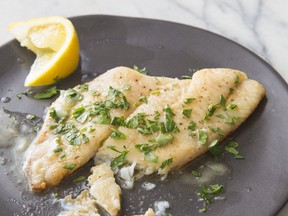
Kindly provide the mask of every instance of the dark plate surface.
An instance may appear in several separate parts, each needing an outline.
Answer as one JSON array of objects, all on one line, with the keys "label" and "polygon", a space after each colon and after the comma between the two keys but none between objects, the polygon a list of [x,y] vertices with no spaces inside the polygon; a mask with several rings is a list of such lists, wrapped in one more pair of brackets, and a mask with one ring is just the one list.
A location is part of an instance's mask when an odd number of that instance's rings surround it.
[{"label": "dark plate surface", "polygon": [[[282,79],[267,63],[245,48],[220,36],[192,27],[168,22],[152,20],[109,16],[97,15],[71,18],[77,30],[79,36],[81,49],[81,64],[75,73],[61,83],[59,88],[64,89],[89,80],[111,68],[121,65],[131,67],[135,65],[147,68],[151,75],[175,77],[190,73],[188,68],[198,68],[221,67],[238,69],[246,72],[250,78],[257,80],[265,86],[267,91],[266,97],[253,114],[232,136],[240,143],[239,151],[245,156],[245,160],[235,160],[230,156],[224,157],[221,162],[226,163],[232,172],[228,175],[212,179],[211,183],[222,183],[225,187],[225,201],[213,203],[205,215],[221,215],[225,216],[238,215],[251,215],[256,216],[275,215],[285,203],[288,197],[288,153],[287,130],[288,90],[287,85]],[[148,192],[140,188],[143,181],[155,182],[155,176],[149,176],[138,182],[133,190],[125,191],[122,197],[123,207],[121,215],[129,215],[134,212],[141,213],[156,200],[168,200],[170,204],[169,212],[179,216],[199,215],[197,207],[201,207],[195,195],[196,186],[182,181],[178,174],[172,174],[164,181],[159,183],[156,188]],[[11,102],[5,104],[0,102],[0,106],[12,111],[34,114],[41,117],[45,107],[55,100],[37,100],[24,96],[20,101],[15,95],[26,90],[23,85],[26,76],[35,57],[32,53],[22,47],[14,40],[0,48],[0,97],[7,96],[11,98]],[[10,175],[5,175],[5,165],[0,165],[0,201],[1,205],[0,215],[32,215],[56,215],[59,210],[56,204],[51,203],[50,193],[32,195]],[[61,198],[65,191],[79,190],[79,186],[74,183],[68,178],[57,188],[53,190],[59,193]],[[212,160],[211,156],[208,154],[188,165],[185,169],[190,170],[198,168],[200,164]],[[88,174],[91,162],[77,172],[72,178],[83,173]],[[0,150],[3,154],[9,156],[9,150]]]}]

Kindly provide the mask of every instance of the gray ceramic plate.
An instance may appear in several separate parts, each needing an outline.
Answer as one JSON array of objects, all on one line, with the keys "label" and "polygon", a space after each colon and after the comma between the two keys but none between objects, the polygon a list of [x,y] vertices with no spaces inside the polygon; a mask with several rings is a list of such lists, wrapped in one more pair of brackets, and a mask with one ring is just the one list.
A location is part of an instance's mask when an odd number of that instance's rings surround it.
[{"label": "gray ceramic plate", "polygon": [[[229,155],[223,158],[220,162],[226,164],[231,172],[227,175],[213,178],[210,183],[222,183],[225,187],[225,201],[217,201],[209,207],[206,215],[238,216],[244,215],[263,216],[276,214],[286,202],[288,195],[288,158],[287,131],[288,89],[286,84],[274,69],[253,53],[241,46],[220,36],[192,27],[163,21],[107,16],[86,16],[71,18],[78,32],[81,46],[81,64],[75,73],[61,83],[59,88],[65,89],[93,78],[111,68],[122,65],[132,67],[136,65],[147,68],[151,75],[178,77],[184,74],[190,74],[188,68],[228,67],[245,71],[250,78],[257,80],[267,88],[267,95],[253,114],[232,136],[240,143],[240,153],[245,156],[245,160],[235,160]],[[149,191],[143,190],[141,186],[144,181],[157,182],[157,177],[149,176],[142,180],[137,182],[133,190],[124,191],[122,198],[123,209],[120,215],[129,215],[143,212],[146,208],[152,207],[155,200],[167,200],[171,204],[168,212],[178,216],[187,216],[200,214],[197,209],[202,207],[195,194],[198,185],[193,183],[193,176],[188,176],[189,181],[184,180],[178,172],[169,176],[165,181],[157,183],[157,187]],[[35,100],[26,96],[20,100],[15,96],[20,92],[24,92],[23,83],[35,56],[21,46],[14,40],[0,48],[0,97],[7,96],[13,99],[8,103],[0,105],[11,111],[17,111],[23,113],[32,113],[41,117],[45,108],[53,100]],[[23,184],[18,184],[11,174],[5,175],[5,165],[0,167],[0,201],[1,205],[0,215],[52,215],[56,215],[59,210],[59,206],[51,201],[51,191],[41,194],[29,194]],[[59,187],[52,190],[58,192],[60,197],[70,191],[79,192],[79,184],[74,183],[70,180],[82,174],[87,175],[93,162],[90,162],[71,177],[66,179]],[[196,169],[202,164],[213,160],[211,155],[207,154],[197,160],[190,163],[183,171],[186,179],[189,171]],[[9,158],[9,150],[1,149],[1,152]]]}]

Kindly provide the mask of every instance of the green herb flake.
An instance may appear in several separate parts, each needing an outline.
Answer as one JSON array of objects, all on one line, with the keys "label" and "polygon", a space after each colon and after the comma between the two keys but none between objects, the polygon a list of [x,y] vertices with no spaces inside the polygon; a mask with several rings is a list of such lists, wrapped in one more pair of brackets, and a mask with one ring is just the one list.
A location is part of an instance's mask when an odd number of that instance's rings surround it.
[{"label": "green herb flake", "polygon": [[107,148],[119,153],[123,153],[122,152],[116,149],[116,146],[107,146]]},{"label": "green herb flake", "polygon": [[27,120],[31,120],[35,119],[35,116],[31,114],[27,114],[26,117]]},{"label": "green herb flake", "polygon": [[215,157],[220,158],[222,156],[223,152],[223,150],[219,147],[218,143],[220,142],[217,140],[215,140],[209,145],[208,149],[210,153],[211,152]]},{"label": "green herb flake", "polygon": [[148,73],[147,69],[145,68],[147,67],[145,67],[141,69],[136,65],[134,65],[133,68],[135,70],[142,74],[147,75]]},{"label": "green herb flake", "polygon": [[59,122],[60,118],[57,114],[54,108],[52,108],[49,113],[49,115],[55,122]]},{"label": "green herb flake", "polygon": [[186,98],[184,102],[186,104],[190,104],[197,98]]},{"label": "green herb flake", "polygon": [[147,162],[157,163],[158,159],[158,157],[150,153],[146,153],[148,154],[144,154],[144,160],[149,161]]},{"label": "green herb flake", "polygon": [[235,85],[239,84],[240,81],[239,76],[240,75],[237,75],[235,80],[234,83]]},{"label": "green herb flake", "polygon": [[124,150],[120,155],[112,160],[110,165],[113,170],[114,168],[122,166],[124,164],[126,156],[128,152],[128,150]]},{"label": "green herb flake", "polygon": [[208,107],[208,111],[205,115],[204,119],[206,120],[210,119],[208,118],[211,117],[214,113],[216,110],[217,106],[212,104],[211,103]]},{"label": "green herb flake", "polygon": [[208,186],[210,187],[205,186],[205,185],[200,188],[201,189],[197,191],[197,195],[203,200],[203,205],[204,205],[202,209],[199,211],[204,212],[207,210],[207,206],[208,206],[214,202],[214,197],[220,194],[224,193],[224,186],[219,184],[215,184],[213,185]]},{"label": "green herb flake", "polygon": [[87,120],[89,116],[88,111],[87,113],[84,107],[79,107],[77,108],[76,108],[72,114],[72,115],[78,122],[83,123]]},{"label": "green herb flake", "polygon": [[157,144],[158,142],[158,147],[162,147],[167,145],[171,143],[172,143],[172,142],[174,138],[175,137],[171,134],[159,134],[156,139]]},{"label": "green herb flake", "polygon": [[129,90],[131,87],[131,85],[127,83],[125,83],[123,87],[123,90]]},{"label": "green herb flake", "polygon": [[54,149],[53,152],[56,153],[62,152],[64,150],[60,147],[58,147]]},{"label": "green herb flake", "polygon": [[69,165],[64,165],[63,168],[65,169],[72,170],[78,165],[74,164],[67,164]]},{"label": "green herb flake", "polygon": [[161,93],[160,90],[155,90],[150,93],[153,95],[159,95]]},{"label": "green herb flake", "polygon": [[175,115],[172,111],[169,105],[167,104],[163,109],[163,111],[171,116],[174,116]]},{"label": "green herb flake", "polygon": [[195,177],[201,177],[201,173],[197,172],[199,171],[194,170],[190,173]]},{"label": "green herb flake", "polygon": [[89,85],[87,84],[80,84],[82,85],[78,85],[77,88],[78,88],[80,92],[87,92],[89,89]]},{"label": "green herb flake", "polygon": [[197,126],[197,125],[194,121],[190,121],[188,125],[188,129],[192,131],[195,131]]},{"label": "green herb flake", "polygon": [[192,112],[192,109],[185,109],[181,112],[183,113],[181,114],[187,118],[189,118]]},{"label": "green herb flake", "polygon": [[160,114],[157,110],[156,112],[155,110],[153,119],[155,120],[159,120],[160,116]]},{"label": "green herb flake", "polygon": [[120,91],[110,86],[109,89],[107,99],[105,102],[106,109],[107,108],[118,108],[128,110],[130,105],[130,104],[127,100],[124,94]]},{"label": "green herb flake", "polygon": [[111,125],[118,126],[125,126],[125,120],[123,116],[121,117],[114,117],[111,122]]},{"label": "green herb flake", "polygon": [[169,158],[169,159],[163,161],[161,165],[160,164],[160,169],[162,169],[163,171],[163,169],[171,164],[172,164],[173,160],[173,158]]},{"label": "green herb flake", "polygon": [[73,180],[74,183],[81,182],[85,180],[87,178],[84,176],[79,176]]},{"label": "green herb flake", "polygon": [[235,159],[244,159],[244,157],[240,155],[239,151],[236,149],[239,145],[236,141],[230,140],[225,146],[225,151],[229,153],[233,154]]},{"label": "green herb flake", "polygon": [[227,109],[231,109],[232,110],[238,107],[236,104],[230,103],[229,105],[228,103]]},{"label": "green herb flake", "polygon": [[221,128],[217,127],[218,128],[211,127],[213,126],[208,126],[209,129],[213,132],[221,136],[225,136],[224,135],[222,131]]},{"label": "green herb flake", "polygon": [[144,103],[147,104],[148,102],[147,97],[145,96],[143,96],[139,98],[139,101]]},{"label": "green herb flake", "polygon": [[224,96],[222,95],[221,94],[220,100],[220,104],[225,111],[226,107],[225,109],[226,104],[226,100]]},{"label": "green herb flake", "polygon": [[239,119],[239,117],[237,116],[228,116],[226,119],[225,123],[227,124],[231,124],[234,125],[235,124],[235,120]]},{"label": "green herb flake", "polygon": [[162,133],[168,133],[172,132],[176,133],[179,132],[179,128],[177,126],[175,122],[172,118],[171,115],[166,113],[165,118],[165,120],[163,124],[162,125],[161,129]]},{"label": "green herb flake", "polygon": [[35,94],[34,97],[34,98],[39,99],[47,99],[51,98],[56,95],[58,91],[57,90],[56,86],[54,86],[52,87],[47,89],[40,93]]},{"label": "green herb flake", "polygon": [[216,117],[221,119],[225,119],[225,116],[222,114],[218,114],[214,116],[216,116]]},{"label": "green herb flake", "polygon": [[203,130],[200,130],[199,128],[198,133],[198,140],[201,145],[205,145],[207,141],[208,137],[207,132]]},{"label": "green herb flake", "polygon": [[127,138],[127,136],[123,133],[121,132],[117,129],[112,128],[112,132],[113,131],[110,136],[112,138],[118,140],[122,140]]}]

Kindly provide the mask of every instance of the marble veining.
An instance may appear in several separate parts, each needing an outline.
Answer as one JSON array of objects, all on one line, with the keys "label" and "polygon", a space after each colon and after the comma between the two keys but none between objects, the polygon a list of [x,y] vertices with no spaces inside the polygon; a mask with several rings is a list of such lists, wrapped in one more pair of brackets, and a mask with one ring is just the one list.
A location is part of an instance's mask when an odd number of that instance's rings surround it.
[{"label": "marble veining", "polygon": [[288,70],[286,64],[288,53],[288,0],[182,0],[147,0],[143,1],[135,0],[87,0],[83,1],[75,0],[60,0],[42,1],[40,5],[37,0],[1,0],[0,5],[0,45],[1,45],[13,38],[5,28],[11,22],[18,20],[23,20],[35,17],[58,15],[65,17],[92,14],[102,14],[149,18],[165,20],[181,23],[197,27],[211,31],[233,40],[248,48],[263,58],[277,70],[287,82],[288,80]]}]

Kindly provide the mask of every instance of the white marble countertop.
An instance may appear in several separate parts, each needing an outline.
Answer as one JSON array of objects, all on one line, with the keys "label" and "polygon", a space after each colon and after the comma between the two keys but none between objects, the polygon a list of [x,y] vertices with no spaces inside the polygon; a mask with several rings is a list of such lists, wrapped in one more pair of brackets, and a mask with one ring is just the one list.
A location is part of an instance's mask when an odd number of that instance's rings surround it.
[{"label": "white marble countertop", "polygon": [[[288,81],[288,68],[286,64],[288,59],[288,0],[185,0],[100,0],[51,0],[47,1],[29,0],[1,0],[0,5],[0,46],[14,38],[6,29],[6,26],[13,21],[25,20],[30,18],[56,15],[68,17],[81,15],[96,14],[118,15],[123,16],[151,18],[176,22],[194,26],[211,31],[233,40],[248,48],[263,58],[277,70],[286,81]],[[279,215],[287,215],[288,210]]]},{"label": "white marble countertop", "polygon": [[151,18],[171,21],[190,25],[211,31],[231,39],[248,48],[263,58],[277,70],[286,81],[288,81],[288,68],[286,64],[288,53],[288,14],[287,12],[288,4],[287,0],[195,0],[147,0],[143,1],[137,0],[51,0],[47,1],[27,0],[1,0],[0,5],[0,46],[12,39],[12,35],[6,30],[6,26],[12,22],[36,17],[56,15],[69,17],[74,16],[92,14],[101,14]]}]

